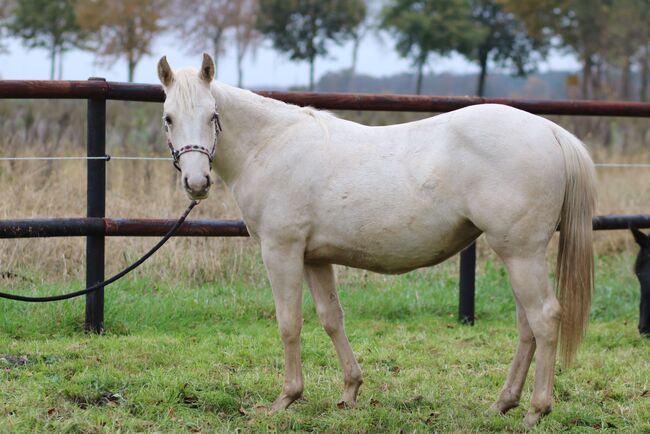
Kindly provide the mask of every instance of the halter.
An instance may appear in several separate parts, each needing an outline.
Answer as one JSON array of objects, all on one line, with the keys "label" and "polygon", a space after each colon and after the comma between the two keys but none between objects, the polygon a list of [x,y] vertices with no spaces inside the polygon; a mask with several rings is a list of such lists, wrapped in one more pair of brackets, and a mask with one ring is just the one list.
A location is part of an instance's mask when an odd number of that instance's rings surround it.
[{"label": "halter", "polygon": [[[222,130],[222,127],[220,121],[219,114],[215,107],[214,115],[213,119],[215,132],[215,139],[211,150],[203,146],[190,144],[175,150],[170,139],[168,138],[167,143],[173,159],[173,166],[180,172],[181,170],[179,162],[180,160],[180,156],[186,153],[193,152],[198,152],[207,156],[209,160],[210,170],[212,170],[212,163],[215,155],[217,142],[219,134]],[[166,132],[169,132],[169,126],[164,117],[163,119],[163,125]]]}]

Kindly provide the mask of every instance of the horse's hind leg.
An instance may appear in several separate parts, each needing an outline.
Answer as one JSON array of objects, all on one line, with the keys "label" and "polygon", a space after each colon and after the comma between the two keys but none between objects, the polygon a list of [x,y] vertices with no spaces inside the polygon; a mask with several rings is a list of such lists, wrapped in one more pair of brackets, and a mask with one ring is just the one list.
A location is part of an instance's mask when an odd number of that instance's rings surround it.
[{"label": "horse's hind leg", "polygon": [[331,264],[311,265],[305,264],[305,271],[306,279],[311,291],[320,321],[333,343],[339,358],[344,374],[344,390],[341,402],[348,406],[355,406],[358,392],[362,382],[362,373],[352,350],[345,332],[343,312],[338,298],[333,268]]},{"label": "horse's hind leg", "polygon": [[523,422],[528,426],[535,426],[539,419],[550,412],[552,408],[552,393],[554,378],[554,370],[560,318],[560,306],[548,281],[548,272],[544,252],[545,248],[536,249],[531,254],[522,254],[527,249],[519,247],[516,255],[502,255],[508,269],[511,283],[518,304],[522,307],[534,338],[536,347],[536,364],[534,389],[529,410]]},{"label": "horse's hind leg", "polygon": [[513,360],[507,379],[498,399],[491,407],[493,411],[504,414],[509,410],[518,406],[522,391],[535,349],[535,339],[528,323],[524,309],[517,300],[517,323],[519,335],[519,341],[518,348]]}]

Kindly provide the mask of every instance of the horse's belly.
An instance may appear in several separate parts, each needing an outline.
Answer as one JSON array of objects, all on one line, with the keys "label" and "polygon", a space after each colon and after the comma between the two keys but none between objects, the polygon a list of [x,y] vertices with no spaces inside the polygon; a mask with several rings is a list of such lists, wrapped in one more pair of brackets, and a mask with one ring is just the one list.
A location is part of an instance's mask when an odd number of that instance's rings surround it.
[{"label": "horse's belly", "polygon": [[414,269],[437,264],[454,255],[468,245],[482,233],[467,220],[451,226],[437,229],[433,227],[426,233],[404,227],[394,228],[384,228],[373,233],[363,228],[355,232],[318,234],[308,243],[305,258],[306,263],[333,263],[388,274],[397,274],[407,272]]}]

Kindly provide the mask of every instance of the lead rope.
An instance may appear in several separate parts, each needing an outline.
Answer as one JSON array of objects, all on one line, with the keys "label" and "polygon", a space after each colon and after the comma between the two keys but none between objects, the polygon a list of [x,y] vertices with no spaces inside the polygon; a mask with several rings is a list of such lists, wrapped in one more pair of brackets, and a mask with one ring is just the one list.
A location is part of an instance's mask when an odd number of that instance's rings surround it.
[{"label": "lead rope", "polygon": [[24,296],[0,292],[0,298],[28,302],[48,302],[64,300],[88,294],[113,283],[132,271],[143,263],[165,244],[178,230],[194,207],[200,202],[193,200],[183,214],[163,238],[137,261],[120,272],[102,282],[100,282],[84,289],[66,294],[54,296],[42,297],[34,297]]}]

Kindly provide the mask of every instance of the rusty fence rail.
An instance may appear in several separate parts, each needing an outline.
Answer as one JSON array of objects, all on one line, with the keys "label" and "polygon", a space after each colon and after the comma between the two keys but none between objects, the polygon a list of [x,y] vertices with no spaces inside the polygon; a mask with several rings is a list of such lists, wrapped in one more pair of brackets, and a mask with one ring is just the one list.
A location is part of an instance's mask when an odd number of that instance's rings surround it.
[{"label": "rusty fence rail", "polygon": [[[492,103],[508,105],[536,114],[551,115],[634,117],[650,117],[650,103],[582,100],[548,100],[493,98],[466,96],[427,96],[376,94],[257,91],[258,94],[296,105],[335,110],[403,111],[441,113],[476,104]],[[86,282],[89,286],[104,279],[104,236],[162,236],[174,222],[167,220],[135,219],[114,219],[105,217],[105,159],[88,160],[87,217],[67,219],[34,219],[0,220],[0,238],[14,238],[80,236],[87,236],[87,252]],[[105,156],[105,121],[107,100],[150,102],[163,102],[165,97],[160,85],[112,82],[99,78],[92,78],[86,81],[6,80],[0,80],[0,99],[84,99],[88,100],[87,125],[87,156]],[[461,253],[461,263],[459,291],[459,320],[469,323],[474,323],[475,277],[476,250],[474,244]],[[178,236],[249,236],[244,223],[236,220],[191,220],[184,223]],[[614,215],[593,217],[594,230],[626,229],[631,225],[641,228],[650,228],[650,214],[638,215]],[[103,290],[86,297],[86,328],[98,332],[103,329]]]},{"label": "rusty fence rail", "polygon": [[[162,237],[169,231],[176,221],[168,219],[140,219],[88,217],[84,218],[21,219],[10,219],[0,220],[0,239],[35,238],[89,236],[102,236],[117,237],[121,236],[154,237]],[[243,221],[238,220],[193,219],[185,221],[174,236],[195,237],[248,237],[249,233]],[[650,228],[650,213],[639,215],[609,215],[597,216],[593,218],[593,230],[614,230],[627,229],[631,226],[639,228]]]}]

